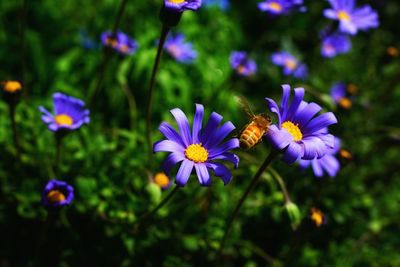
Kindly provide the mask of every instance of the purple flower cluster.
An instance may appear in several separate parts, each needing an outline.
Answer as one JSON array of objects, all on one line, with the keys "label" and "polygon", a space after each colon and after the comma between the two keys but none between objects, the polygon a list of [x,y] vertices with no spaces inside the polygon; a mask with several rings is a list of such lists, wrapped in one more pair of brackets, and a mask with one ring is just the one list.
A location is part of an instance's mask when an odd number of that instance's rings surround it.
[{"label": "purple flower cluster", "polygon": [[230,59],[229,57],[231,67],[235,70],[238,75],[243,76],[249,76],[255,74],[257,70],[257,66],[255,61],[249,58],[248,57],[246,52],[242,51],[233,51],[230,56]]},{"label": "purple flower cluster", "polygon": [[118,52],[122,55],[129,55],[133,54],[137,50],[138,46],[137,42],[126,34],[120,31],[116,32],[115,36],[114,37],[111,31],[106,31],[101,34],[101,40],[103,45],[111,48]]},{"label": "purple flower cluster", "polygon": [[271,58],[272,61],[275,65],[283,67],[283,73],[286,75],[291,75],[297,78],[302,79],[306,79],[308,76],[308,69],[306,65],[299,62],[300,61],[291,54],[287,52],[277,52],[272,55]]},{"label": "purple flower cluster", "polygon": [[166,9],[172,12],[176,12],[178,13],[182,12],[186,10],[196,10],[201,7],[202,3],[202,1],[200,0],[164,0],[164,5]]},{"label": "purple flower cluster", "polygon": [[351,49],[351,42],[349,37],[345,35],[341,34],[333,34],[325,37],[322,42],[321,53],[322,57],[330,58],[334,57],[339,54],[343,54],[349,52]]},{"label": "purple flower cluster", "polygon": [[266,0],[258,4],[258,8],[262,11],[267,12],[273,15],[281,15],[286,14],[293,10],[297,9],[304,10],[303,4],[303,0]]},{"label": "purple flower cluster", "polygon": [[183,34],[177,34],[173,36],[171,36],[167,39],[165,43],[164,48],[167,52],[172,57],[179,62],[186,63],[191,63],[195,60],[197,56],[197,52],[193,49],[192,43],[185,42],[185,38]]}]

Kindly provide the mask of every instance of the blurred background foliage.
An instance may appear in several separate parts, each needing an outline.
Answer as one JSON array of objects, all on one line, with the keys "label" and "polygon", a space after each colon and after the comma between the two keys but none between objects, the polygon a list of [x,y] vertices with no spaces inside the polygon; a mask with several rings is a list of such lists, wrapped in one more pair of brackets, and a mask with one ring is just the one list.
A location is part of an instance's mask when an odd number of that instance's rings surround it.
[{"label": "blurred background foliage", "polygon": [[[47,0],[1,0],[0,5],[0,79],[22,79],[25,85],[23,98],[17,109],[17,123],[23,153],[19,159],[13,144],[7,104],[0,101],[0,266],[247,266],[400,266],[399,209],[400,198],[399,151],[400,129],[400,61],[398,55],[387,53],[388,47],[400,48],[398,20],[400,3],[393,0],[358,1],[360,5],[369,2],[380,14],[380,27],[352,38],[353,47],[350,53],[326,60],[320,56],[319,31],[333,23],[322,16],[322,9],[329,7],[326,1],[306,1],[307,12],[272,18],[256,9],[257,1],[232,1],[229,9],[224,11],[214,7],[203,7],[197,12],[185,12],[181,22],[173,32],[183,32],[199,54],[193,65],[180,64],[164,54],[156,86],[153,117],[154,142],[162,137],[156,129],[162,120],[173,123],[169,110],[177,106],[192,118],[194,113],[194,103],[204,103],[207,115],[215,110],[237,126],[237,133],[249,120],[234,100],[234,95],[246,96],[256,112],[266,112],[265,97],[280,99],[282,83],[306,87],[306,100],[318,102],[328,110],[334,110],[339,122],[331,130],[352,154],[352,160],[342,160],[342,169],[336,178],[314,178],[311,170],[299,171],[298,165],[288,166],[277,160],[272,166],[284,180],[292,200],[299,208],[302,218],[300,226],[294,231],[284,206],[284,197],[270,170],[265,173],[261,182],[247,200],[231,232],[222,260],[215,262],[214,257],[225,228],[227,218],[268,150],[266,141],[253,150],[236,152],[241,156],[240,168],[233,170],[234,179],[227,187],[217,178],[209,188],[200,188],[195,177],[149,222],[139,227],[132,224],[135,219],[158,203],[166,193],[150,181],[151,176],[160,170],[164,155],[156,155],[154,162],[148,162],[144,133],[144,114],[148,84],[161,26],[158,17],[161,1],[129,1],[119,28],[137,40],[139,48],[134,55],[123,57],[113,53],[101,89],[91,108],[91,123],[65,138],[60,172],[56,174],[54,167],[55,142],[52,134],[41,121],[38,106],[52,107],[52,92],[63,92],[88,101],[88,94],[96,84],[103,55],[99,35],[104,31],[112,28],[120,1],[105,0],[69,1],[62,2]],[[41,191],[50,178],[65,180],[75,187],[76,198],[70,206],[55,214],[49,214],[41,204]],[[310,69],[309,80],[299,81],[283,76],[279,68],[271,64],[269,58],[272,53],[286,48],[300,56]],[[258,73],[248,79],[235,76],[229,65],[229,55],[232,50],[245,50],[258,62]],[[329,88],[338,81],[354,84],[359,89],[351,110],[338,109],[329,98]],[[308,215],[311,207],[319,207],[327,216],[327,224],[319,228],[312,224]]]}]

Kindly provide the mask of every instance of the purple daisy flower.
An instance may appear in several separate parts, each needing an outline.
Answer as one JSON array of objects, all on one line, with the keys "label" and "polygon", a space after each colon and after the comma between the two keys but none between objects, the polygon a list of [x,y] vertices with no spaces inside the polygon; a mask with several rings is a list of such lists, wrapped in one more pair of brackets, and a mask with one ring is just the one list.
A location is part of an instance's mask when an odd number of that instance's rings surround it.
[{"label": "purple daisy flower", "polygon": [[354,36],[360,29],[365,31],[371,28],[375,28],[379,26],[378,15],[376,11],[375,11],[368,5],[363,6],[359,8],[355,8],[355,0],[328,0],[333,8],[324,10],[324,16],[330,19],[339,20],[339,28],[341,32],[348,33]]},{"label": "purple daisy flower", "polygon": [[55,180],[50,180],[45,187],[42,193],[42,202],[44,206],[51,208],[56,208],[64,206],[69,205],[74,198],[74,188],[66,182],[53,179]]},{"label": "purple daisy flower", "polygon": [[309,103],[303,100],[304,92],[304,88],[295,88],[292,102],[289,104],[290,93],[291,89],[289,85],[283,85],[283,98],[279,107],[273,99],[266,98],[267,104],[270,111],[278,115],[278,125],[271,125],[266,136],[274,148],[284,151],[283,160],[289,164],[293,163],[299,159],[304,159],[309,160],[322,157],[326,154],[328,150],[334,146],[334,136],[324,130],[331,124],[337,123],[337,119],[332,112],[325,113],[317,116],[315,115],[322,109],[317,103]]},{"label": "purple daisy flower", "polygon": [[185,42],[185,38],[183,34],[176,34],[175,36],[171,36],[167,39],[165,43],[164,48],[168,53],[170,55],[179,62],[186,63],[191,63],[195,60],[197,56],[197,52],[193,49],[192,44],[193,43],[189,43]]},{"label": "purple daisy flower", "polygon": [[216,176],[221,177],[225,185],[231,181],[232,175],[227,167],[222,164],[219,160],[226,160],[232,163],[237,168],[240,159],[234,154],[227,151],[239,147],[239,140],[235,138],[230,139],[225,142],[221,143],[235,128],[233,124],[229,121],[218,127],[223,117],[217,113],[213,112],[207,122],[204,129],[202,129],[202,124],[204,112],[204,107],[200,104],[196,104],[196,111],[193,123],[193,129],[191,132],[187,116],[178,108],[170,110],[177,123],[180,134],[166,122],[161,123],[159,130],[167,139],[155,143],[153,147],[153,152],[171,152],[165,160],[163,164],[163,169],[167,175],[175,164],[182,162],[176,176],[176,184],[183,187],[187,182],[194,168],[201,186],[209,186],[211,182],[210,174],[208,169],[212,170]]},{"label": "purple daisy flower", "polygon": [[[340,150],[340,140],[339,138],[335,138],[334,143],[334,147],[328,150],[326,155],[321,158],[317,159],[318,158],[311,160],[301,160],[300,159],[299,164],[302,169],[306,169],[307,168],[311,165],[313,171],[315,176],[317,177],[321,177],[324,175],[324,171],[331,177],[335,177],[339,171],[340,169],[340,164],[338,160],[334,155]],[[327,128],[325,131],[327,132]]]},{"label": "purple daisy flower", "polygon": [[112,32],[110,31],[106,31],[101,34],[101,40],[103,45],[109,47],[113,48],[114,50],[118,52],[122,55],[131,55],[137,50],[138,46],[137,42],[126,34],[120,31],[117,31],[115,37],[112,36]]},{"label": "purple daisy flower", "polygon": [[339,34],[334,34],[324,37],[323,42],[322,40],[321,54],[323,57],[330,58],[334,57],[339,54],[343,54],[349,52],[351,48],[351,42],[348,36],[343,35]]},{"label": "purple daisy flower", "polygon": [[186,10],[196,10],[201,7],[202,3],[202,1],[200,0],[164,0],[164,5],[167,10],[174,12],[182,12]]},{"label": "purple daisy flower", "polygon": [[62,130],[66,131],[75,130],[79,128],[84,124],[88,124],[90,121],[89,114],[89,110],[85,108],[85,104],[82,100],[60,93],[53,93],[53,99],[54,111],[55,115],[52,114],[46,109],[42,106],[39,107],[39,110],[43,113],[42,117],[42,121],[47,124],[50,130],[56,132]]},{"label": "purple daisy flower", "polygon": [[230,56],[230,63],[231,67],[235,70],[238,75],[243,76],[249,76],[255,74],[257,70],[257,66],[255,61],[251,59],[249,59],[246,52],[242,51],[233,51]]},{"label": "purple daisy flower", "polygon": [[275,65],[283,67],[283,71],[285,75],[292,75],[297,78],[302,79],[306,79],[308,76],[308,69],[306,65],[305,64],[301,64],[297,58],[296,58],[291,54],[287,52],[277,52],[272,55],[271,58],[272,61]]},{"label": "purple daisy flower", "polygon": [[338,82],[331,87],[330,92],[330,96],[331,98],[336,104],[345,109],[350,109],[352,106],[352,102],[347,93],[347,86],[346,84],[342,82]]},{"label": "purple daisy flower", "polygon": [[299,8],[304,11],[304,7],[300,6],[303,4],[303,0],[265,0],[265,1],[258,4],[258,8],[262,11],[264,11],[269,13],[273,15],[279,15],[286,14],[293,10],[297,8]]},{"label": "purple daisy flower", "polygon": [[222,10],[227,10],[229,7],[229,1],[227,0],[204,0],[203,3],[206,6],[216,6],[220,8]]}]

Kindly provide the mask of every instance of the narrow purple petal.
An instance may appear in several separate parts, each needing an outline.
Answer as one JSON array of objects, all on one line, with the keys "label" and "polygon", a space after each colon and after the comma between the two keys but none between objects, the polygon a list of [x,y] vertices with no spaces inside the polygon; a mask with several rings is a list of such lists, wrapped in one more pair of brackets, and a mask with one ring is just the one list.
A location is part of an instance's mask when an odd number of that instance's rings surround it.
[{"label": "narrow purple petal", "polygon": [[183,187],[187,182],[191,174],[194,164],[194,162],[189,160],[184,159],[178,171],[176,178],[176,184]]},{"label": "narrow purple petal", "polygon": [[181,136],[186,147],[193,143],[192,140],[189,123],[187,118],[183,111],[178,108],[175,108],[170,111],[175,118],[176,121],[181,134]]},{"label": "narrow purple petal", "polygon": [[321,165],[320,164],[319,160],[316,159],[311,161],[313,171],[315,176],[318,177],[322,177],[323,175],[323,170]]},{"label": "narrow purple petal", "polygon": [[209,153],[209,158],[212,159],[216,156],[217,156],[227,151],[235,148],[239,148],[239,140],[238,138],[234,138],[227,141],[221,145],[217,147],[213,147],[208,151]]},{"label": "narrow purple petal", "polygon": [[193,124],[193,133],[192,131],[193,143],[195,143],[196,144],[200,142],[200,133],[202,126],[202,122],[204,113],[204,109],[203,105],[199,104],[196,104],[196,110],[194,119]]},{"label": "narrow purple petal", "polygon": [[186,158],[182,155],[184,154],[176,153],[170,153],[166,159],[164,160],[162,168],[167,175],[168,175],[173,166],[179,162],[184,160]]},{"label": "narrow purple petal", "polygon": [[159,127],[159,130],[166,138],[179,144],[183,147],[185,146],[185,145],[180,135],[176,132],[174,128],[167,123],[166,122],[162,122]]},{"label": "narrow purple petal", "polygon": [[288,107],[288,103],[290,96],[290,85],[284,84],[286,85],[282,85],[283,91],[283,96],[281,102],[281,113],[282,121],[284,121],[286,120],[286,116]]},{"label": "narrow purple petal", "polygon": [[291,142],[285,151],[283,157],[283,161],[284,161],[289,164],[291,164],[295,162],[301,157],[303,156],[303,150],[301,145],[295,142]]},{"label": "narrow purple petal", "polygon": [[203,163],[198,163],[194,165],[198,178],[199,182],[202,186],[207,186],[211,185],[211,180],[210,175],[205,164]]},{"label": "narrow purple petal", "polygon": [[223,181],[225,186],[226,185],[232,180],[232,175],[229,169],[224,166],[223,164],[211,162],[207,162],[206,165],[207,167],[211,168],[214,172],[215,176],[220,177]]},{"label": "narrow purple petal", "polygon": [[278,123],[279,125],[283,123],[281,119],[281,115],[280,112],[279,107],[276,102],[273,99],[267,98],[264,99],[268,102],[267,103],[268,109],[272,112],[276,114],[277,114],[278,118]]},{"label": "narrow purple petal", "polygon": [[211,135],[212,136],[207,136],[207,141],[203,144],[206,149],[211,149],[216,146],[223,141],[223,139],[231,133],[235,128],[235,126],[229,121],[225,123],[221,126],[221,127],[215,130]]},{"label": "narrow purple petal", "polygon": [[337,123],[337,120],[335,116],[332,112],[328,112],[318,116],[311,120],[303,129],[305,135],[311,134],[321,129],[329,126],[329,125]]},{"label": "narrow purple petal", "polygon": [[183,154],[184,152],[184,147],[183,147],[179,144],[173,141],[169,140],[162,140],[155,143],[154,142],[153,148],[153,152],[175,152]]},{"label": "narrow purple petal", "polygon": [[218,160],[216,159],[222,160],[226,160],[234,164],[234,167],[237,168],[239,163],[239,157],[236,155],[232,153],[228,152],[225,152],[212,158],[212,160]]},{"label": "narrow purple petal", "polygon": [[307,125],[310,120],[323,108],[317,104],[312,102],[312,103],[307,104],[304,108],[298,111],[296,117],[292,119],[292,122],[296,124],[296,123],[300,125],[300,126],[305,125]]},{"label": "narrow purple petal", "polygon": [[304,88],[295,88],[294,91],[294,96],[286,115],[286,120],[292,120],[294,117],[299,107],[301,102],[303,101],[304,95]]},{"label": "narrow purple petal", "polygon": [[293,136],[285,130],[283,128],[282,130],[278,129],[276,125],[271,125],[266,135],[266,137],[272,145],[275,148],[281,150],[288,146],[293,140]]},{"label": "narrow purple petal", "polygon": [[208,139],[213,133],[215,131],[222,120],[223,118],[222,116],[215,112],[213,112],[210,116],[204,129],[201,137],[200,140],[204,145]]}]

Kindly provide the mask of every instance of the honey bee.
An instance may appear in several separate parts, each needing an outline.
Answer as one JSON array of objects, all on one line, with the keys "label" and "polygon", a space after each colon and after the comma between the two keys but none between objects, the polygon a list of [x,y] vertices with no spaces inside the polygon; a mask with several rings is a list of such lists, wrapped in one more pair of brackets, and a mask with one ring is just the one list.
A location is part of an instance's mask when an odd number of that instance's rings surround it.
[{"label": "honey bee", "polygon": [[237,100],[250,119],[249,123],[243,127],[242,131],[241,131],[239,139],[241,148],[249,149],[253,147],[261,141],[263,136],[268,130],[271,123],[271,119],[268,115],[264,114],[258,114],[256,115],[252,112],[248,103],[244,98],[238,97],[237,96]]}]

